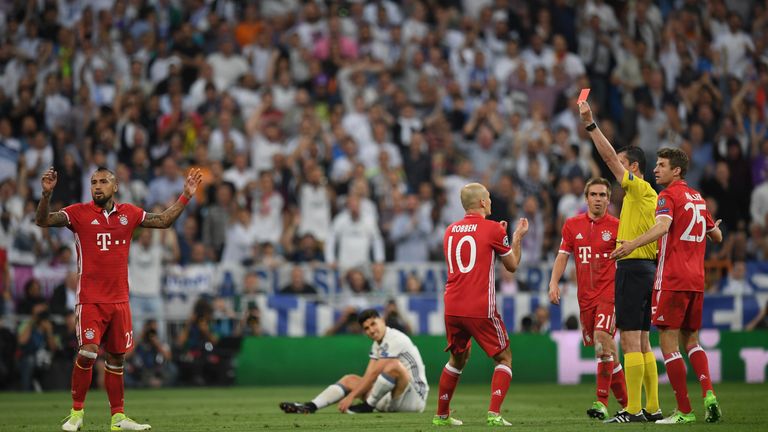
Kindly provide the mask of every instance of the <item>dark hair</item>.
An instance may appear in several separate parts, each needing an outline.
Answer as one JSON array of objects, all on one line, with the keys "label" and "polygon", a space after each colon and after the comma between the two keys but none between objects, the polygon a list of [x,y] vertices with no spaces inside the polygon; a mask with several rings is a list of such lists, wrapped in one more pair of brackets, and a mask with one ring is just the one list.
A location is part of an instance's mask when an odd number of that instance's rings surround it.
[{"label": "dark hair", "polygon": [[106,167],[102,166],[98,166],[92,175],[100,172],[107,173],[113,182],[117,183],[117,178],[113,171],[112,171]]},{"label": "dark hair", "polygon": [[379,318],[380,316],[377,310],[373,309],[366,309],[358,314],[357,319],[358,323],[362,326],[368,319],[375,318]]},{"label": "dark hair", "polygon": [[646,161],[645,154],[642,149],[636,146],[626,146],[618,149],[616,154],[625,153],[630,165],[636,162],[638,165],[640,173],[644,173],[646,168]]},{"label": "dark hair", "polygon": [[675,148],[663,148],[657,151],[657,157],[667,159],[669,160],[671,169],[680,168],[680,178],[684,179],[687,172],[689,161],[687,154],[682,150]]},{"label": "dark hair", "polygon": [[608,199],[611,195],[611,186],[610,182],[606,179],[601,177],[596,177],[590,179],[586,184],[584,189],[584,193],[585,197],[588,197],[589,188],[594,185],[603,185],[607,187]]}]

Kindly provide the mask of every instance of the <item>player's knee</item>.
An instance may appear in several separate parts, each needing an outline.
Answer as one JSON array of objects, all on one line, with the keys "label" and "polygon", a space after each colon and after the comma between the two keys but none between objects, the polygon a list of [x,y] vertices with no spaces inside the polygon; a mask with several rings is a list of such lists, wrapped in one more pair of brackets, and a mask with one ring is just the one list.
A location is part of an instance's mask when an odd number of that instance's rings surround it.
[{"label": "player's knee", "polygon": [[107,367],[111,366],[113,367],[122,369],[124,362],[125,354],[119,354],[107,353],[106,360]]},{"label": "player's knee", "polygon": [[349,388],[354,388],[359,378],[357,375],[352,374],[348,374],[343,376],[339,379],[337,383],[344,387]]},{"label": "player's knee", "polygon": [[95,344],[85,344],[80,346],[80,352],[85,351],[90,352],[96,354],[98,354],[99,348],[99,346]]},{"label": "player's knee", "polygon": [[383,368],[382,372],[388,375],[396,377],[402,376],[405,373],[407,373],[407,371],[403,365],[398,361],[390,362]]},{"label": "player's knee", "polygon": [[98,356],[97,353],[92,351],[81,348],[75,360],[75,367],[86,370],[90,370],[93,366],[96,361]]}]

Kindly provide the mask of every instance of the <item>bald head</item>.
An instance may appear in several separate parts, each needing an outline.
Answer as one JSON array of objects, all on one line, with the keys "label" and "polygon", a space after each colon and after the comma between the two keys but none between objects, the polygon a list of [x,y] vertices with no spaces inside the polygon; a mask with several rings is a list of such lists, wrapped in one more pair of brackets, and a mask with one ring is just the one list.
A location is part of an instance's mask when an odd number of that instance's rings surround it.
[{"label": "bald head", "polygon": [[[462,187],[460,195],[462,206],[466,211],[480,209],[486,209],[487,205],[487,211],[490,212],[489,192],[481,183],[470,183]],[[483,205],[480,200],[487,200],[487,204]]]}]

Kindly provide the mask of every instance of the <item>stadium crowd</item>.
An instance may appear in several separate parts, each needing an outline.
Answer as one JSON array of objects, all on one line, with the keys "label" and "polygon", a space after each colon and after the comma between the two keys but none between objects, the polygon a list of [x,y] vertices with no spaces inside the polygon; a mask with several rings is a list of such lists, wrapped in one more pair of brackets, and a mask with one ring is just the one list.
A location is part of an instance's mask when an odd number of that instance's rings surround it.
[{"label": "stadium crowd", "polygon": [[[0,2],[0,316],[0,387],[10,385],[14,370],[22,371],[21,388],[32,389],[36,372],[65,358],[68,366],[75,350],[73,306],[77,280],[73,235],[67,229],[42,229],[34,224],[35,207],[41,195],[40,176],[52,165],[59,173],[51,210],[90,199],[90,174],[101,165],[114,171],[120,183],[118,200],[158,211],[172,203],[182,191],[184,172],[192,166],[203,170],[203,186],[173,229],[159,232],[142,231],[135,240],[130,255],[132,307],[150,313],[164,309],[163,280],[167,268],[225,262],[250,267],[324,263],[339,271],[352,292],[382,291],[386,263],[441,261],[443,228],[463,216],[458,190],[472,180],[488,185],[494,205],[492,219],[512,221],[525,216],[531,224],[523,246],[523,266],[552,261],[564,220],[584,210],[583,187],[589,177],[611,177],[580,123],[576,97],[581,88],[591,87],[590,103],[606,136],[615,146],[638,145],[649,156],[648,180],[657,149],[665,145],[686,150],[691,161],[687,182],[705,194],[711,214],[722,219],[726,242],[709,251],[709,258],[731,270],[724,290],[750,292],[743,280],[744,262],[768,257],[768,10],[763,2],[716,0],[555,0],[532,2],[517,0],[240,1],[226,0],[42,0]],[[225,380],[206,367],[230,356],[205,349],[218,336],[260,334],[258,307],[218,301],[238,293],[258,292],[258,279],[250,272],[216,299],[198,301],[173,340],[152,321],[137,330],[133,380],[150,386],[174,381],[179,373],[190,382]],[[312,294],[315,290],[295,266],[285,293]],[[611,212],[618,216],[622,189],[614,187]],[[38,279],[41,266],[56,283],[43,287]],[[229,317],[227,328],[215,328],[212,317]],[[534,315],[525,327],[547,329]],[[408,280],[408,292],[419,292],[420,280]],[[351,321],[343,310],[336,331]],[[502,271],[499,285],[516,283]]]}]

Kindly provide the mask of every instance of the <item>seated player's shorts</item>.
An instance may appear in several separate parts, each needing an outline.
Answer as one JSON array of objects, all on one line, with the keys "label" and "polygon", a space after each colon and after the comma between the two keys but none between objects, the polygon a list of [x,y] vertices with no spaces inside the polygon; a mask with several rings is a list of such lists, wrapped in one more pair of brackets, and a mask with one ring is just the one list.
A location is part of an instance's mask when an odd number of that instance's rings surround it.
[{"label": "seated player's shorts", "polygon": [[445,318],[446,334],[448,345],[445,350],[457,354],[463,353],[471,348],[471,338],[474,338],[489,357],[493,357],[501,352],[509,346],[509,338],[504,324],[497,312],[494,312],[493,318],[484,318],[466,317],[446,315]]},{"label": "seated player's shorts", "polygon": [[583,343],[585,347],[594,345],[594,332],[599,330],[609,333],[612,337],[615,333],[615,317],[614,304],[611,302],[600,302],[594,307],[580,312],[580,319],[582,330]]},{"label": "seated player's shorts", "polygon": [[110,353],[119,354],[127,352],[133,346],[133,336],[131,316],[128,302],[119,303],[81,304],[76,306],[76,327],[78,342],[81,346],[87,344],[105,345],[105,350]]},{"label": "seated player's shorts", "polygon": [[677,291],[657,290],[654,292],[652,309],[653,313],[653,324],[662,329],[681,329],[695,331],[701,329],[703,305],[703,292],[685,291]]},{"label": "seated player's shorts", "polygon": [[615,277],[615,297],[616,327],[621,330],[629,331],[636,330],[650,331],[651,317],[651,298],[656,269],[656,261],[641,259],[627,259],[617,261],[617,265]]},{"label": "seated player's shorts", "polygon": [[378,411],[385,412],[423,412],[426,406],[427,393],[424,388],[420,392],[411,380],[402,394],[393,399],[391,391],[379,400],[375,407]]}]

